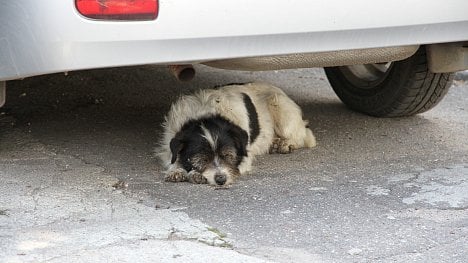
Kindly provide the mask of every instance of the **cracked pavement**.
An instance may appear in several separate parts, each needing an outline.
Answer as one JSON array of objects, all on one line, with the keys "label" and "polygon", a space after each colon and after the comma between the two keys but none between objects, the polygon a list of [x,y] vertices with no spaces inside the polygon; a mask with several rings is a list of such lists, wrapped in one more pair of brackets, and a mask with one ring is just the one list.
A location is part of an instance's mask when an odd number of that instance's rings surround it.
[{"label": "cracked pavement", "polygon": [[[321,70],[309,69],[252,73],[216,70],[199,65],[197,79],[188,83],[177,83],[164,67],[144,66],[77,72],[36,77],[7,83],[7,103],[0,113],[0,262],[87,262],[92,261],[157,262],[467,262],[468,254],[468,96],[467,73],[459,73],[446,98],[432,111],[410,118],[378,119],[351,112],[340,103],[328,85]],[[254,171],[241,179],[228,189],[218,190],[206,185],[164,183],[161,169],[152,153],[161,132],[160,124],[172,101],[180,94],[220,84],[263,80],[281,87],[300,104],[317,138],[318,146],[310,150],[300,150],[287,155],[268,155],[259,157],[254,164]]]}]

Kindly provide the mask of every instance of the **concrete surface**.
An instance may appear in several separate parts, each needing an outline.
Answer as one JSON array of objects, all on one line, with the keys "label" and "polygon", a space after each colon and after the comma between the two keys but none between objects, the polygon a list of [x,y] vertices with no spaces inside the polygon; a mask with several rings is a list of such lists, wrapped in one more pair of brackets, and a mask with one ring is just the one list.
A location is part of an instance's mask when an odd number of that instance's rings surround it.
[{"label": "concrete surface", "polygon": [[[124,262],[379,262],[468,262],[468,94],[465,74],[460,73],[445,100],[434,110],[412,118],[378,119],[351,112],[340,103],[328,85],[321,70],[313,69],[256,73],[215,70],[200,66],[195,81],[178,84],[164,67],[145,66],[117,69],[105,69],[31,78],[8,83],[7,103],[0,113],[0,262],[89,262],[93,261]],[[318,147],[310,150],[300,150],[288,155],[269,155],[258,158],[253,172],[224,191],[205,185],[163,183],[161,168],[151,154],[161,130],[160,123],[170,104],[179,94],[230,82],[244,82],[262,79],[284,88],[303,108],[318,141]]]}]

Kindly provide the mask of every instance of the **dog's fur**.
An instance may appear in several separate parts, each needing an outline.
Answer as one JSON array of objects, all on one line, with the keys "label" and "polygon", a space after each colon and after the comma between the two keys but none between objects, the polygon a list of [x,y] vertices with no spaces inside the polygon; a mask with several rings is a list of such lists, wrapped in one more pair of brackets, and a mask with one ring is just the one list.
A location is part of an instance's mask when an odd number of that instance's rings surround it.
[{"label": "dog's fur", "polygon": [[307,122],[302,119],[301,109],[279,88],[263,83],[250,83],[242,85],[229,85],[216,89],[202,90],[193,95],[183,96],[172,105],[163,125],[164,132],[160,147],[157,151],[160,158],[167,169],[166,180],[174,182],[187,181],[198,183],[208,183],[214,185],[226,185],[232,183],[235,178],[251,170],[253,156],[270,152],[288,153],[295,149],[303,147],[314,147],[316,143],[315,137],[307,126]]}]

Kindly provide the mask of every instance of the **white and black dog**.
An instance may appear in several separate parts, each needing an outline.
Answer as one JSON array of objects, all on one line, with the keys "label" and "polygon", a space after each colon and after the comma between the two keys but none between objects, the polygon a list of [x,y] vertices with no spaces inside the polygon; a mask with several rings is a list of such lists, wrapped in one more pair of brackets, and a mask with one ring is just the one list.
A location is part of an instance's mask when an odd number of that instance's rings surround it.
[{"label": "white and black dog", "polygon": [[237,177],[251,170],[253,156],[270,152],[288,153],[295,149],[303,147],[314,147],[316,143],[315,137],[303,119],[300,107],[294,102],[279,88],[263,83],[251,83],[247,84],[233,84],[216,89],[202,90],[193,95],[183,96],[172,105],[163,125],[164,132],[160,148],[156,151],[167,169],[165,180],[173,182],[189,181],[195,183],[208,183],[212,185],[228,185]]}]

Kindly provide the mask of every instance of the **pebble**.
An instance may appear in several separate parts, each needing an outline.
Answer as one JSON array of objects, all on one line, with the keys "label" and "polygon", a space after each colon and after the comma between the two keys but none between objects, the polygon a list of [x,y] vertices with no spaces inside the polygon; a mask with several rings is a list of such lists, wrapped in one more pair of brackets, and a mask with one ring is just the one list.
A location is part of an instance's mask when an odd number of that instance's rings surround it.
[{"label": "pebble", "polygon": [[359,255],[362,251],[362,249],[357,248],[353,248],[349,250],[348,251],[347,253],[351,255]]}]

